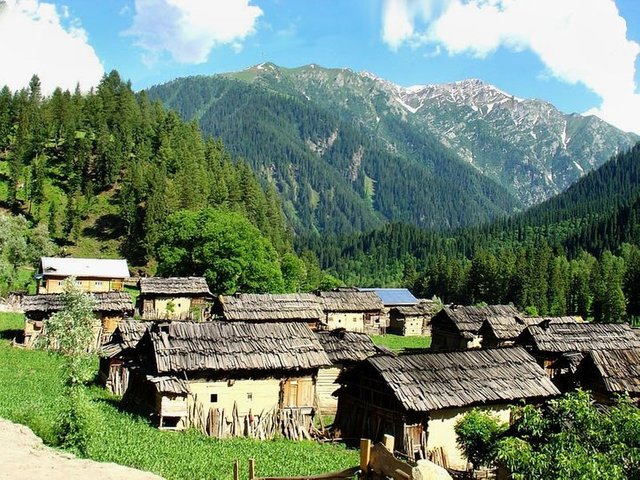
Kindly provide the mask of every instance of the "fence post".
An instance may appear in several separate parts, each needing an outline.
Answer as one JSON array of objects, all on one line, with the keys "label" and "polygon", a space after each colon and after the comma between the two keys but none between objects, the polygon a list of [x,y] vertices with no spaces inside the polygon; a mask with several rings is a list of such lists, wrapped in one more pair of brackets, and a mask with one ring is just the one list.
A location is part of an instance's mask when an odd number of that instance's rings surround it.
[{"label": "fence post", "polygon": [[233,480],[239,480],[238,462],[237,458],[235,461],[234,459],[233,470]]},{"label": "fence post", "polygon": [[249,461],[249,480],[253,480],[255,477],[255,462],[253,458],[250,458]]},{"label": "fence post", "polygon": [[385,434],[383,438],[383,443],[387,450],[391,452],[392,453],[394,452],[395,440],[393,436],[388,434]]},{"label": "fence post", "polygon": [[360,469],[364,474],[368,473],[369,469],[371,450],[371,439],[361,439],[360,444]]}]

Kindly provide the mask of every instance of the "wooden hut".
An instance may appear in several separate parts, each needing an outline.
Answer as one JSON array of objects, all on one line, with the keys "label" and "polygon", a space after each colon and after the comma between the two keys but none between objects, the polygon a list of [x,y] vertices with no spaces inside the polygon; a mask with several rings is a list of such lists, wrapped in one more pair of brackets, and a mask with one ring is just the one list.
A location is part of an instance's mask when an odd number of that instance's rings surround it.
[{"label": "wooden hut", "polygon": [[387,433],[396,438],[396,448],[412,457],[436,457],[448,467],[461,470],[466,469],[467,461],[457,446],[454,428],[457,421],[475,406],[490,413],[507,423],[510,418],[510,405],[522,401],[537,402],[560,393],[532,357],[521,347],[499,349],[408,355],[394,357],[384,356],[372,357],[340,377],[341,387],[338,392],[338,409],[334,424],[344,438],[369,438],[377,440]]},{"label": "wooden hut", "polygon": [[207,309],[213,298],[205,279],[201,277],[172,277],[166,278],[156,277],[140,278],[139,283],[140,295],[138,299],[140,312],[143,319],[196,320],[205,320],[207,316]]},{"label": "wooden hut", "polygon": [[157,416],[159,427],[180,429],[191,426],[218,437],[243,435],[264,438],[279,434],[294,438],[308,435],[314,413],[316,379],[319,368],[330,365],[330,361],[314,333],[303,322],[219,322],[198,323],[188,322],[156,323],[146,334],[140,345],[143,361],[138,371],[132,371],[125,400],[136,403],[148,409]]},{"label": "wooden hut", "polygon": [[379,352],[377,348],[367,334],[346,331],[342,329],[330,331],[318,331],[316,334],[332,365],[320,369],[317,378],[317,394],[319,410],[324,414],[334,414],[337,407],[337,399],[333,394],[338,387],[337,380],[341,372],[356,365]]},{"label": "wooden hut", "polygon": [[373,292],[362,292],[352,289],[340,289],[333,291],[322,291],[317,293],[323,304],[324,320],[324,327],[328,330],[343,329],[354,332],[362,332],[379,335],[384,333],[386,328],[385,322],[381,320],[381,315],[384,305],[378,296]]},{"label": "wooden hut", "polygon": [[498,317],[521,317],[520,313],[511,305],[469,306],[460,306],[452,305],[443,307],[431,320],[431,328],[432,338],[431,349],[435,351],[452,351],[476,348],[481,346],[480,330],[486,319]]},{"label": "wooden hut", "polygon": [[419,302],[407,288],[357,288],[357,290],[364,292],[374,292],[380,299],[384,306],[382,311],[381,322],[385,324],[388,328],[390,320],[390,310],[395,307],[403,307],[414,306]]},{"label": "wooden hut", "polygon": [[583,322],[582,318],[578,316],[548,317],[503,316],[491,316],[485,321],[479,331],[483,348],[493,348],[514,345],[517,338],[526,327],[541,324],[545,322],[565,323],[570,322]]},{"label": "wooden hut", "polygon": [[579,368],[577,375],[580,381],[580,385],[585,389],[591,390],[594,397],[598,402],[609,403],[613,401],[617,395],[627,394],[636,402],[640,401],[640,348],[624,350],[595,350],[588,353]]},{"label": "wooden hut", "polygon": [[44,294],[63,293],[65,280],[70,277],[74,277],[76,285],[83,291],[97,293],[119,291],[123,289],[125,279],[129,277],[127,261],[123,259],[105,259],[61,257],[41,257],[38,274],[35,276],[38,280],[38,294]]},{"label": "wooden hut", "polygon": [[98,377],[101,384],[112,393],[123,396],[129,386],[129,369],[136,365],[138,358],[138,346],[147,330],[154,323],[127,318],[121,322],[111,336],[110,340],[102,346],[100,353],[100,363]]},{"label": "wooden hut", "polygon": [[439,304],[431,300],[421,299],[414,305],[395,306],[389,309],[389,323],[388,332],[398,335],[409,336],[431,336],[431,320],[434,315],[440,308]]},{"label": "wooden hut", "polygon": [[316,295],[309,293],[287,294],[252,294],[243,293],[226,296],[221,294],[216,308],[217,312],[224,320],[231,321],[256,322],[292,322],[307,323],[313,330],[318,329],[323,323],[324,313],[322,300]]},{"label": "wooden hut", "polygon": [[[95,332],[97,345],[107,340],[114,331],[122,319],[133,314],[134,309],[131,297],[127,292],[108,292],[104,293],[90,293],[94,301],[94,312],[96,316]],[[42,330],[47,318],[64,308],[63,294],[38,294],[23,297],[22,305],[25,315],[24,342],[27,346],[32,345]]]},{"label": "wooden hut", "polygon": [[525,346],[561,390],[567,390],[574,387],[577,381],[575,374],[582,361],[587,353],[595,350],[608,351],[633,349],[640,348],[640,339],[627,324],[602,324],[582,322],[569,322],[565,323],[551,322],[542,322],[541,324],[527,327],[516,340],[517,344]]}]

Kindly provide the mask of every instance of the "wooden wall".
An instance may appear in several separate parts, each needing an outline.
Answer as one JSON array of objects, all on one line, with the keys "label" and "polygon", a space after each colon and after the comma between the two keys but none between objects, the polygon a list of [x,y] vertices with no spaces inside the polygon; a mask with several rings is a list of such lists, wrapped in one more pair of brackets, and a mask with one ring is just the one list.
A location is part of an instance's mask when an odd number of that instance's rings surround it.
[{"label": "wooden wall", "polygon": [[340,385],[335,382],[341,371],[341,367],[337,365],[329,368],[321,368],[318,373],[316,389],[319,407],[322,414],[336,414],[338,399],[331,394],[338,389]]}]

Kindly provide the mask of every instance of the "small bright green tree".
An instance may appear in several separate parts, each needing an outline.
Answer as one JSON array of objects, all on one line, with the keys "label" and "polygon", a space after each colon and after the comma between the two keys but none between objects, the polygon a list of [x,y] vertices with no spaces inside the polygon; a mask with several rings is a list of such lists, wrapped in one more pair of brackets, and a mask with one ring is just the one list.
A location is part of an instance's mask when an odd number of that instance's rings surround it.
[{"label": "small bright green tree", "polygon": [[456,423],[455,430],[457,437],[457,443],[473,466],[474,470],[483,467],[488,467],[494,462],[496,445],[501,436],[507,429],[508,425],[501,422],[492,416],[477,409],[473,409],[460,420]]},{"label": "small bright green tree", "polygon": [[82,292],[75,284],[75,279],[71,277],[65,281],[64,290],[62,294],[63,309],[53,315],[46,321],[41,345],[52,352],[60,354],[65,358],[64,371],[67,402],[62,411],[58,427],[58,437],[61,445],[85,456],[87,455],[87,447],[93,431],[93,423],[90,403],[85,390],[85,385],[92,377],[92,353],[95,349],[95,340],[94,325],[96,321],[93,311],[94,301],[92,297]]}]

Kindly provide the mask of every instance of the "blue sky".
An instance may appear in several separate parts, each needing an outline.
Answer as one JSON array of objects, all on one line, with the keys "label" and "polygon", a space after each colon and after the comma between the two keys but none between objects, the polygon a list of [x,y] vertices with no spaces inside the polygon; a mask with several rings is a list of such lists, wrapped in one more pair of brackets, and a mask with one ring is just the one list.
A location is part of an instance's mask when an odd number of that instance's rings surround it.
[{"label": "blue sky", "polygon": [[0,0],[0,84],[8,84],[15,90],[26,84],[33,73],[38,73],[46,90],[58,85],[71,89],[79,81],[84,89],[96,83],[104,72],[116,69],[138,89],[183,76],[235,71],[266,61],[289,67],[313,63],[330,67],[348,67],[356,71],[365,70],[404,86],[479,78],[517,96],[547,100],[565,112],[594,113],[621,128],[640,132],[640,60],[640,0],[213,0],[64,0],[60,1]]}]

